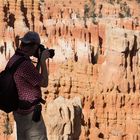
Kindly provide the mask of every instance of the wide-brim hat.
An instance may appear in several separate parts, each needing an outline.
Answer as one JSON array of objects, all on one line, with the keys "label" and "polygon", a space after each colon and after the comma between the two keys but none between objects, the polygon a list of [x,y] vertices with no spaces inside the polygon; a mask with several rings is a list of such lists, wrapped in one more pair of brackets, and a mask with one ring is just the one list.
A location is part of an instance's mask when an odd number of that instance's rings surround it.
[{"label": "wide-brim hat", "polygon": [[33,43],[41,44],[40,43],[40,38],[38,33],[37,32],[29,31],[23,36],[23,37],[18,40],[22,40],[20,41],[26,44]]}]

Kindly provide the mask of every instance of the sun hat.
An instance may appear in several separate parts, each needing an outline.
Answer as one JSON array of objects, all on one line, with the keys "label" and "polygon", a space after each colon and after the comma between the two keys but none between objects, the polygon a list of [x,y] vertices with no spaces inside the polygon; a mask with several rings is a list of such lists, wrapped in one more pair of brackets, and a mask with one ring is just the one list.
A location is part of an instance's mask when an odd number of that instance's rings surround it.
[{"label": "sun hat", "polygon": [[23,36],[23,37],[18,40],[22,40],[20,41],[26,44],[33,43],[41,44],[40,43],[40,38],[38,33],[37,32],[29,31]]}]

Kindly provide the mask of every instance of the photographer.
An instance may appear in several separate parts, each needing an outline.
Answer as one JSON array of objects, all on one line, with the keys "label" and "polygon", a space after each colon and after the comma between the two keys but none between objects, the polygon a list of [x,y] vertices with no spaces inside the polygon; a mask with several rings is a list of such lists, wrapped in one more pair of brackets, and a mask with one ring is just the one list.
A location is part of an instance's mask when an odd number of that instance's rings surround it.
[{"label": "photographer", "polygon": [[[48,73],[46,63],[46,59],[51,58],[54,56],[54,50],[52,49],[45,49],[43,45],[40,44],[40,38],[38,34],[39,33],[29,31],[22,37],[24,38],[20,38],[21,42],[19,47],[16,51],[14,55],[9,59],[8,65],[10,66],[21,57],[25,57],[26,59],[19,66],[14,74],[14,79],[18,90],[19,100],[19,108],[15,111],[13,112],[15,121],[16,121],[17,131],[17,140],[47,140],[46,129],[41,113],[41,101],[43,104],[44,100],[40,97],[42,97],[41,92],[41,87],[47,87],[48,83]],[[38,60],[37,66],[35,67],[30,58],[30,56],[35,56]]]}]

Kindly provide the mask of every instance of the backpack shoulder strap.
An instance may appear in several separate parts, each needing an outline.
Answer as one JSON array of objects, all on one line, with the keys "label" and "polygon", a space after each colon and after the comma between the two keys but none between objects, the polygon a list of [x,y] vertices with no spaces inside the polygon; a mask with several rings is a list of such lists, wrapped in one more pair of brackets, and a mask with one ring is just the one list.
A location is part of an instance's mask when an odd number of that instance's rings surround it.
[{"label": "backpack shoulder strap", "polygon": [[14,62],[10,68],[8,67],[5,68],[8,69],[9,69],[11,73],[14,73],[18,67],[22,62],[26,60],[26,58],[25,57],[21,57],[16,61]]}]

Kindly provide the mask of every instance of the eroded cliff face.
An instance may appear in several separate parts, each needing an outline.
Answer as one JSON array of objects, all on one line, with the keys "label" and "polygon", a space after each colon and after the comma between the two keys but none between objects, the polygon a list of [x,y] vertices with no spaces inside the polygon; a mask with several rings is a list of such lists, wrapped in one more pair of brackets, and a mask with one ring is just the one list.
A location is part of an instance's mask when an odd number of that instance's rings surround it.
[{"label": "eroded cliff face", "polygon": [[[26,31],[31,30],[39,32],[41,38],[41,42],[47,47],[55,49],[56,54],[54,58],[48,61],[49,71],[49,85],[47,89],[42,89],[43,95],[47,102],[43,110],[43,115],[46,121],[46,125],[48,129],[48,136],[49,140],[66,139],[76,140],[79,136],[79,140],[97,140],[101,139],[110,140],[140,140],[139,130],[140,118],[140,110],[139,106],[140,102],[140,80],[139,76],[140,68],[140,32],[139,20],[140,6],[139,1],[107,0],[88,1],[82,0],[78,1],[72,0],[49,0],[45,1],[29,0],[0,0],[1,5],[0,6],[1,11],[0,20],[0,53],[0,71],[4,68],[9,58],[11,57],[19,43],[17,38],[22,36]],[[3,114],[1,129],[1,140],[7,139],[15,140],[15,128],[11,113],[9,121],[9,117]],[[57,98],[60,96],[65,98]],[[49,111],[53,109],[53,113]],[[52,122],[52,118],[56,121]],[[75,102],[75,97],[78,97]],[[77,116],[79,117],[77,121]]]}]

